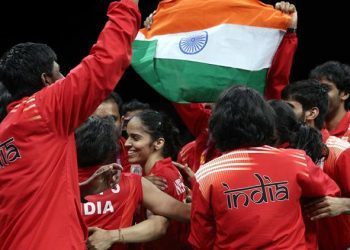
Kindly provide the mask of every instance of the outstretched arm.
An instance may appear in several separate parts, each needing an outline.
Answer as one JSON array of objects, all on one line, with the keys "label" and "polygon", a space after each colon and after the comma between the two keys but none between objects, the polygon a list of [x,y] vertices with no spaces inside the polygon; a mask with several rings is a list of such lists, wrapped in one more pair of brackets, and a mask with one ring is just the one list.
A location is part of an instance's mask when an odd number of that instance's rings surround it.
[{"label": "outstretched arm", "polygon": [[284,36],[278,49],[276,52],[267,76],[267,83],[265,91],[265,95],[267,99],[281,99],[281,93],[284,88],[289,82],[290,75],[294,57],[297,47],[298,41],[296,33],[298,16],[297,15],[297,11],[294,5],[287,2],[279,2],[275,4],[275,8],[286,14],[291,15],[291,21],[288,28],[287,32]]},{"label": "outstretched arm", "polygon": [[160,190],[149,181],[142,177],[143,197],[143,202],[146,208],[154,214],[160,215],[177,220],[184,221],[189,221],[190,219],[191,205],[187,204],[181,202],[168,195]]},{"label": "outstretched arm", "polygon": [[88,244],[88,249],[92,249],[105,250],[109,249],[113,244],[118,243],[138,243],[151,241],[157,239],[161,237],[166,233],[168,225],[168,219],[162,216],[153,215],[146,220],[133,226],[125,228],[114,230],[106,230],[94,227],[89,229],[90,237],[89,235],[87,246]]},{"label": "outstretched arm", "polygon": [[83,122],[90,116],[97,107],[109,94],[114,88],[126,69],[129,65],[131,60],[131,45],[138,31],[140,23],[140,14],[137,7],[133,1],[129,0],[122,0],[119,2],[113,2],[109,5],[108,12],[108,20],[97,41],[93,46],[89,55],[84,58],[79,65],[69,72],[65,78],[59,80],[54,84],[47,87],[38,92],[35,96],[36,102],[42,117],[48,125],[50,130],[60,135],[69,135]]}]

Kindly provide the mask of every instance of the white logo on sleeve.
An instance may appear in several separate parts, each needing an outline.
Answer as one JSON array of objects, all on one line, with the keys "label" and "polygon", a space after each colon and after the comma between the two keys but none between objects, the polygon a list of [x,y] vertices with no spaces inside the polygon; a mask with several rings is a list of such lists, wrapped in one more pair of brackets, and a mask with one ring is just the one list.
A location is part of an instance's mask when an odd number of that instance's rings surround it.
[{"label": "white logo on sleeve", "polygon": [[185,186],[181,179],[177,179],[174,183],[176,190],[177,194],[179,195],[185,192],[186,191]]}]

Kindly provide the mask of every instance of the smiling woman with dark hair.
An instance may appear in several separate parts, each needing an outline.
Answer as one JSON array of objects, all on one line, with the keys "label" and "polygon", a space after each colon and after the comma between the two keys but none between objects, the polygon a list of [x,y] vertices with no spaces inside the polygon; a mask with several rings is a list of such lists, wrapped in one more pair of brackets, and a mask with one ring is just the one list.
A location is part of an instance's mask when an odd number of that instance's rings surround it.
[{"label": "smiling woman with dark hair", "polygon": [[[182,220],[189,220],[190,212],[189,206],[170,197],[153,185],[146,179],[138,175],[127,173],[122,173],[120,182],[114,187],[96,195],[90,195],[86,197],[87,202],[82,205],[82,211],[84,222],[90,227],[95,227],[90,230],[88,249],[99,249],[103,245],[108,249],[127,249],[126,245],[117,243],[136,242],[144,242],[156,239],[165,234],[169,223],[167,217]],[[116,159],[116,149],[117,145],[116,140],[117,135],[116,128],[111,117],[100,118],[96,117],[91,117],[75,131],[76,141],[77,155],[79,167],[79,180],[83,181],[99,168],[99,164],[108,164],[115,163]],[[133,227],[133,216],[140,204],[158,215],[152,216],[147,220],[141,222]]]},{"label": "smiling woman with dark hair", "polygon": [[[148,178],[154,176],[161,177],[166,180],[167,184],[162,190],[179,201],[184,201],[186,197],[186,190],[183,182],[183,178],[178,170],[171,161],[176,158],[179,147],[178,130],[172,123],[169,117],[159,112],[152,110],[144,110],[134,115],[128,123],[127,128],[128,138],[124,144],[128,150],[128,159],[131,164],[140,164],[143,169],[144,175]],[[145,245],[145,249],[152,249],[154,250],[168,248],[166,249],[181,250],[188,249],[187,237],[188,235],[188,225],[171,221],[169,228],[166,235],[157,241]],[[145,216],[147,211],[143,211]]]}]

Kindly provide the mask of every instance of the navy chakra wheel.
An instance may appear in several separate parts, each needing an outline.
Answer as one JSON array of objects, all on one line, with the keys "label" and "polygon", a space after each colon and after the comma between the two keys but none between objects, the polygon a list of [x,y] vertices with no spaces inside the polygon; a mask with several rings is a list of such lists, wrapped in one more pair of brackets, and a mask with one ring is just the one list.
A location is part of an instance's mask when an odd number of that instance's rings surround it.
[{"label": "navy chakra wheel", "polygon": [[179,47],[181,51],[185,54],[196,54],[203,50],[207,43],[208,39],[208,32],[206,31],[201,31],[203,32],[192,34],[190,35],[181,39],[179,43]]}]

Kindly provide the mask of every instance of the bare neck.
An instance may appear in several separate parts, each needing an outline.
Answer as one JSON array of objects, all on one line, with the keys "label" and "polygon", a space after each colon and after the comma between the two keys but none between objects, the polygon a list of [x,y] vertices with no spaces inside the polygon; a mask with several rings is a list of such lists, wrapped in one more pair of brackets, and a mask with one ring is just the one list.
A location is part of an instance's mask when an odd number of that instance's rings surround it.
[{"label": "bare neck", "polygon": [[157,162],[160,160],[164,159],[165,158],[161,156],[158,152],[154,152],[154,153],[150,155],[146,163],[145,164],[144,168],[145,170],[145,174],[148,175],[153,167],[156,163]]},{"label": "bare neck", "polygon": [[319,131],[319,130],[315,125],[315,124],[314,120],[311,120],[306,122],[308,126],[309,126]]},{"label": "bare neck", "polygon": [[347,111],[345,110],[344,106],[341,106],[332,117],[327,117],[326,124],[326,126],[327,130],[331,131],[335,129],[336,129],[340,122],[343,118],[345,115]]}]

